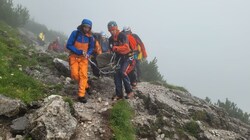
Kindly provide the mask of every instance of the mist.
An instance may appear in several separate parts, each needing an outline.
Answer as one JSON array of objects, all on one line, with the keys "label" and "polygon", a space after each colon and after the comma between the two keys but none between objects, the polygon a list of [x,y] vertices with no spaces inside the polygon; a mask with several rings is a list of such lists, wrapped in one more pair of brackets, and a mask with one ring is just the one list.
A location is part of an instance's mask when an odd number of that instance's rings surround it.
[{"label": "mist", "polygon": [[14,0],[15,4],[19,3],[28,8],[30,12],[31,18],[53,30],[61,31],[68,35],[80,24],[83,18],[87,18],[93,21],[93,30],[97,32],[104,31],[109,35],[107,28],[107,23],[111,20],[117,21],[120,31],[125,24],[130,26],[133,32],[139,35],[144,43],[149,56],[148,60],[152,60],[155,56],[158,60],[158,65],[161,73],[169,83],[184,87],[190,91],[193,95],[204,99],[207,95],[214,103],[219,99],[223,101],[227,98],[236,103],[238,107],[250,113],[250,61],[250,38],[250,7],[250,1],[244,0],[235,1],[231,0],[211,0],[207,1],[193,0],[186,1],[174,0],[160,0],[156,1],[150,0],[139,0],[135,1],[131,0],[124,1],[118,0],[99,1],[95,0],[90,1],[80,0],[69,1],[63,0],[55,0],[51,1],[47,0],[40,1],[20,0]]}]

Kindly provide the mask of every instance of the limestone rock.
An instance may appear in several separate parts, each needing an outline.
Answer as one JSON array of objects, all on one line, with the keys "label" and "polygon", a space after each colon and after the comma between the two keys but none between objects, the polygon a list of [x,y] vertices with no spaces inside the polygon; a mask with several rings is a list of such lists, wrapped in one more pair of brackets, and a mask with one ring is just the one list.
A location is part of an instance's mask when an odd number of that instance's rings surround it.
[{"label": "limestone rock", "polygon": [[63,98],[60,96],[56,95],[52,95],[45,99],[44,104],[41,108],[37,110],[33,113],[29,115],[29,131],[32,138],[37,139],[45,140],[50,139],[54,139],[69,140],[75,131],[77,125],[77,121],[76,120],[70,113],[70,109],[68,103],[64,102]]},{"label": "limestone rock", "polygon": [[21,101],[20,100],[12,99],[8,97],[6,97],[2,95],[0,95],[0,116],[3,115],[3,116],[12,117],[17,115],[22,112],[26,111],[26,109],[27,109],[25,104]]}]

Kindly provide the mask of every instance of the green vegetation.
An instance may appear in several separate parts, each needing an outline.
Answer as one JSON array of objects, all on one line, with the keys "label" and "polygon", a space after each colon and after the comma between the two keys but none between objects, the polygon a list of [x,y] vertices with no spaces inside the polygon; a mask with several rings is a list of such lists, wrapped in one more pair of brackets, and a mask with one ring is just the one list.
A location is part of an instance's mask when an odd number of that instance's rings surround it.
[{"label": "green vegetation", "polygon": [[166,88],[178,90],[186,92],[189,92],[183,87],[177,86],[169,84],[166,80],[164,80],[163,74],[162,76],[158,70],[157,61],[157,60],[155,57],[152,61],[148,62],[147,60],[143,61],[142,60],[141,66],[142,74],[141,72],[141,77],[143,81],[145,81],[149,82],[153,84],[165,86]]},{"label": "green vegetation", "polygon": [[243,112],[243,110],[237,107],[237,103],[236,105],[235,103],[231,101],[226,98],[226,101],[225,102],[221,102],[219,99],[216,105],[218,105],[218,106],[223,108],[227,111],[225,112],[228,112],[229,116],[239,119],[244,122],[250,124],[250,114],[246,113],[248,112]]},{"label": "green vegetation", "polygon": [[111,112],[110,116],[109,121],[111,125],[111,129],[113,130],[114,134],[114,140],[134,140],[135,138],[135,130],[131,122],[131,120],[133,116],[133,111],[129,104],[124,100],[120,100],[122,101],[118,101],[113,107],[111,111]]},{"label": "green vegetation", "polygon": [[29,56],[27,51],[17,46],[22,42],[18,39],[18,35],[17,31],[11,28],[3,22],[0,22],[0,77],[0,94],[1,94],[14,98],[18,98],[22,100],[26,103],[28,103],[34,100],[37,100],[43,97],[44,95],[45,88],[42,83],[39,82],[24,73],[23,70],[28,66],[32,66],[37,64],[38,62],[36,58],[36,57]]},{"label": "green vegetation", "polygon": [[68,103],[69,105],[71,114],[74,114],[75,112],[73,106],[73,102],[72,98],[66,97],[64,97],[64,101]]},{"label": "green vegetation", "polygon": [[29,14],[28,10],[20,5],[17,5],[15,8],[12,0],[0,0],[0,19],[4,21],[8,24],[14,27],[17,27],[22,26],[27,22],[29,18]]},{"label": "green vegetation", "polygon": [[188,90],[183,87],[179,86],[174,86],[176,85],[169,84],[165,82],[164,85],[166,88],[178,90],[185,92],[188,92]]},{"label": "green vegetation", "polygon": [[56,40],[58,36],[60,39],[60,44],[64,44],[64,42],[67,38],[67,36],[63,33],[57,31],[51,30],[50,30],[44,25],[38,23],[33,20],[28,20],[28,21],[24,26],[24,28],[28,30],[29,31],[30,31],[36,35],[37,35],[41,32],[43,31],[45,34],[45,41],[50,42],[52,42]]},{"label": "green vegetation", "polygon": [[212,104],[211,99],[208,97],[206,97],[205,100],[207,102],[211,104]]},{"label": "green vegetation", "polygon": [[192,121],[189,122],[184,125],[184,130],[187,132],[191,135],[197,138],[200,131],[199,125],[196,123],[198,122],[196,122],[192,120]]},{"label": "green vegetation", "polygon": [[[230,116],[238,119],[248,124],[250,124],[250,114],[246,112],[242,112],[244,111],[236,106],[238,105],[233,102],[229,100],[228,99],[227,97],[225,102],[220,102],[222,101],[218,100],[217,103],[213,103],[216,105],[225,109],[225,110],[229,115]],[[206,97],[205,100],[206,101],[211,104],[212,104],[211,99],[208,97]]]},{"label": "green vegetation", "polygon": [[30,17],[28,9],[19,4],[16,6],[14,6],[13,1],[14,0],[0,0],[0,20],[4,21],[4,22],[13,27],[23,27],[28,30],[32,32],[36,35],[38,35],[41,31],[45,32],[46,40],[48,42],[52,42],[57,39],[58,36],[60,39],[60,44],[62,44],[63,45],[65,40],[67,39],[67,36],[63,33],[57,31],[51,30],[50,30],[44,25],[38,23],[33,20],[30,20],[29,17]]},{"label": "green vegetation", "polygon": [[163,76],[159,73],[157,64],[157,60],[155,57],[152,61],[148,62],[147,60],[143,61],[142,61],[141,65],[142,75],[141,73],[142,80],[147,81],[162,81],[160,82],[164,81]]},{"label": "green vegetation", "polygon": [[207,121],[207,113],[204,111],[198,110],[200,111],[193,112],[191,115],[192,119],[194,120]]}]

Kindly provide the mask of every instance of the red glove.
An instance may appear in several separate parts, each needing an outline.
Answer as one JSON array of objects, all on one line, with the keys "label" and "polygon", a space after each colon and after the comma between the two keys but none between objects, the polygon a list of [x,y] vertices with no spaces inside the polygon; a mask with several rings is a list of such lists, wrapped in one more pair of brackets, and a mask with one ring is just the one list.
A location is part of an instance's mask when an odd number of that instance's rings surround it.
[{"label": "red glove", "polygon": [[118,46],[113,46],[112,50],[113,52],[117,52],[118,48]]}]

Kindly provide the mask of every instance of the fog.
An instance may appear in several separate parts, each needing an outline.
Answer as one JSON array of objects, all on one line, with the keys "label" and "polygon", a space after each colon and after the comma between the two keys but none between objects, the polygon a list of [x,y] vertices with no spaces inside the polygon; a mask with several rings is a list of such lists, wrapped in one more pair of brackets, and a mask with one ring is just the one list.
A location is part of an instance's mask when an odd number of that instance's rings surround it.
[{"label": "fog", "polygon": [[69,1],[63,0],[15,0],[14,3],[20,3],[29,9],[31,17],[36,21],[47,26],[50,29],[61,31],[68,35],[80,24],[83,18],[87,18],[93,21],[93,31],[104,31],[109,35],[107,28],[107,23],[111,20],[116,20],[120,29],[125,25],[131,26],[133,32],[139,35],[145,44],[149,56],[148,60],[151,60],[157,56],[159,69],[169,83],[185,87],[194,95],[204,99],[207,95],[214,103],[219,99],[223,101],[227,98],[236,103],[238,107],[250,113],[250,61],[250,17],[250,1],[246,0],[206,0],[208,1],[194,0],[185,1],[177,0],[122,0],[109,0],[105,1],[93,0],[92,1],[80,0]]}]

